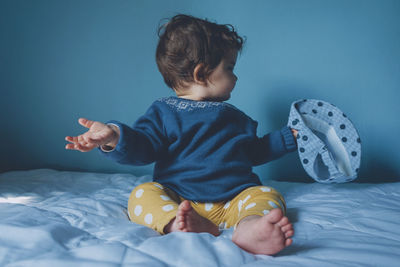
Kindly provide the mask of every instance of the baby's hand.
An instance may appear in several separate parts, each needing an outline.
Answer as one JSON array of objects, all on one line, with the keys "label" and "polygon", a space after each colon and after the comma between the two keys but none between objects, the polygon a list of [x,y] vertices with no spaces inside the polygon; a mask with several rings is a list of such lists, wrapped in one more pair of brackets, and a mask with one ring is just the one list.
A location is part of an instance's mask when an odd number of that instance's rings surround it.
[{"label": "baby's hand", "polygon": [[293,135],[295,139],[297,139],[298,131],[294,129],[291,129]]},{"label": "baby's hand", "polygon": [[101,146],[107,146],[113,148],[117,145],[119,138],[120,133],[118,127],[113,125],[107,125],[103,123],[95,121],[88,120],[81,117],[78,121],[81,125],[90,129],[83,134],[74,137],[68,136],[64,139],[70,143],[64,148],[72,150],[78,150],[82,152],[86,152],[90,151],[95,148]]}]

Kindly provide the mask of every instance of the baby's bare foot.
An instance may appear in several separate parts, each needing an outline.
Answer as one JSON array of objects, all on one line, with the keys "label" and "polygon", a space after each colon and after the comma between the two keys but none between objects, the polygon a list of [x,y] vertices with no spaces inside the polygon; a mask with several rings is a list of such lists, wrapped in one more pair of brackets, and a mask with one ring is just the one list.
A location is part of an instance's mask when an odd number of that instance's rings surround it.
[{"label": "baby's bare foot", "polygon": [[184,232],[197,232],[195,233],[207,232],[216,236],[220,234],[217,226],[213,223],[207,219],[199,215],[191,206],[189,201],[185,200],[180,203],[176,217],[165,227],[165,233],[173,232],[177,231]]},{"label": "baby's bare foot", "polygon": [[294,232],[293,228],[287,217],[283,216],[281,209],[273,209],[266,215],[262,216],[251,216],[247,217],[240,222],[233,234],[232,240],[241,248],[251,253],[256,254],[272,255],[277,253],[286,247],[292,244],[292,239],[289,237],[293,236]]}]

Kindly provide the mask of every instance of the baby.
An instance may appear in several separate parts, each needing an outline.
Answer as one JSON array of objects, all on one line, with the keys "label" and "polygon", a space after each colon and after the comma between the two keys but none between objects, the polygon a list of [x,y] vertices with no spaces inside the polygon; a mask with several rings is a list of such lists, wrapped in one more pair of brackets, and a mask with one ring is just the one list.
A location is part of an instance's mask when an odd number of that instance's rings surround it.
[{"label": "baby", "polygon": [[174,90],[176,96],[157,99],[142,117],[131,127],[117,121],[111,121],[106,124],[81,118],[79,123],[90,130],[76,137],[68,136],[66,148],[86,152],[98,147],[105,156],[124,164],[143,165],[155,162],[153,182],[142,184],[133,189],[128,202],[128,213],[131,221],[151,228],[162,234],[174,232],[206,232],[218,237],[221,229],[234,228],[232,241],[246,251],[256,254],[274,255],[291,244],[294,231],[292,225],[284,215],[286,210],[285,202],[280,193],[270,187],[262,185],[257,175],[252,172],[252,167],[278,158],[289,152],[296,150],[296,130],[285,127],[260,138],[256,136],[257,123],[234,106],[224,102],[229,99],[237,79],[233,71],[237,57],[243,46],[243,40],[231,25],[221,25],[187,15],[177,15],[160,27],[156,58],[157,64],[166,84]]}]

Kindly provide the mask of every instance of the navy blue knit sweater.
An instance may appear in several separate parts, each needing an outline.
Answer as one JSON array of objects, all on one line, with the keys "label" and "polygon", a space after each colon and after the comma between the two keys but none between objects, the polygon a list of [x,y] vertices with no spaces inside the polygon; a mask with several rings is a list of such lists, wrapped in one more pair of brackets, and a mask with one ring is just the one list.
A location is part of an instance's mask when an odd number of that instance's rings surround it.
[{"label": "navy blue knit sweater", "polygon": [[153,180],[173,190],[185,199],[201,202],[216,202],[230,199],[246,188],[260,184],[258,176],[252,172],[252,166],[259,165],[278,158],[287,153],[296,149],[296,144],[290,128],[286,127],[259,138],[256,134],[257,122],[252,119],[232,105],[222,102],[195,101],[173,97],[168,97],[157,100],[153,103],[144,116],[140,117],[131,128],[126,125],[116,121],[110,121],[119,127],[121,132],[119,142],[115,149],[110,152],[102,152],[107,156],[123,164],[143,165],[155,162]]}]

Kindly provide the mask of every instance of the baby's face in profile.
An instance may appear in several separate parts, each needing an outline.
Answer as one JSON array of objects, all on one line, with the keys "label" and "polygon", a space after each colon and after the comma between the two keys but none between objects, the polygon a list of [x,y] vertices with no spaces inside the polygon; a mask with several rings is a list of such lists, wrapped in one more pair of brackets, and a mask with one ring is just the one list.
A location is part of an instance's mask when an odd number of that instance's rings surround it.
[{"label": "baby's face in profile", "polygon": [[234,89],[236,82],[238,78],[236,76],[233,72],[236,63],[237,55],[237,51],[233,51],[226,54],[217,67],[211,73],[206,81],[195,82],[188,84],[188,87],[182,90],[178,90],[174,89],[178,97],[188,99],[199,101],[214,101],[219,102],[228,100],[230,98],[232,90]]},{"label": "baby's face in profile", "polygon": [[220,63],[210,75],[208,80],[207,85],[204,89],[205,89],[206,99],[214,101],[224,101],[230,99],[231,93],[235,86],[236,82],[238,78],[233,71],[236,63],[237,55],[237,51],[232,51],[234,52],[229,53],[224,57]]}]

